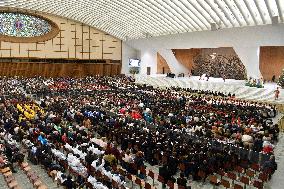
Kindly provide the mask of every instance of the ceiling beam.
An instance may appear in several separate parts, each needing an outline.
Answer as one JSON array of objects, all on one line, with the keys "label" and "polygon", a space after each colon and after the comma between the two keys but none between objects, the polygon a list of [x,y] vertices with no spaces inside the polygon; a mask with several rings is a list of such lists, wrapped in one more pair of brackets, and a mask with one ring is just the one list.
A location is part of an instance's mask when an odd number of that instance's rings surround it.
[{"label": "ceiling beam", "polygon": [[271,10],[271,9],[267,0],[264,0],[265,4],[269,14],[269,15],[272,23],[272,18],[273,16]]},{"label": "ceiling beam", "polygon": [[282,22],[284,22],[284,20],[281,8],[279,0],[276,0],[277,9],[278,9],[279,16]]},{"label": "ceiling beam", "polygon": [[[228,25],[224,19],[222,17],[218,11],[219,10],[217,10],[212,6],[214,5],[211,5],[209,0],[205,0],[203,1],[207,3],[210,8],[211,6],[211,8],[215,13],[217,15],[221,22],[223,22],[224,26],[227,27],[228,27]],[[219,23],[220,22],[216,22],[217,26]]]},{"label": "ceiling beam", "polygon": [[251,8],[248,3],[247,0],[245,0],[243,1],[250,14],[250,16],[251,16],[253,20],[255,25],[259,25],[258,24],[252,10],[251,9]]},{"label": "ceiling beam", "polygon": [[221,4],[220,1],[214,1],[214,3],[218,5],[218,6],[221,11],[221,13],[222,11],[229,22],[230,22],[233,27],[235,27],[235,25],[233,21],[231,20],[230,16],[225,9]]},{"label": "ceiling beam", "polygon": [[[188,16],[190,24],[191,24],[195,31],[197,31],[201,29],[202,27],[197,23],[195,18],[191,16],[193,15],[191,13],[193,12],[189,9],[185,9],[185,7],[184,9],[185,5],[184,6],[178,6],[175,1],[170,1],[170,2],[175,4],[175,5],[179,7],[179,9],[181,9],[184,13],[185,14]],[[181,2],[182,1],[177,1],[179,2],[177,3],[182,3],[182,5],[184,4]]]},{"label": "ceiling beam", "polygon": [[[199,3],[204,1],[196,1],[197,5],[198,3],[200,7],[207,12],[209,17],[216,23],[220,22],[217,20],[212,16],[210,14],[208,9],[206,9],[206,7],[201,3]],[[209,23],[211,24],[210,20]]]},{"label": "ceiling beam", "polygon": [[[242,22],[240,21],[238,15],[237,17],[237,13],[236,15],[234,11],[233,12],[233,7],[229,2],[228,4],[227,0],[223,0],[224,2],[229,8],[231,12],[234,16],[238,23],[240,27],[242,26]],[[237,8],[238,10],[238,7]]]},{"label": "ceiling beam", "polygon": [[[168,30],[169,29],[165,26],[169,24],[168,19],[164,20],[159,16],[161,15],[157,15],[152,12],[154,10],[150,9],[148,9],[150,8],[143,3],[144,2],[134,0],[130,0],[130,4],[131,3],[135,2],[135,7],[139,7],[138,9],[143,12],[143,9],[142,11],[141,7],[145,10],[144,14],[149,15],[149,22],[155,23],[154,25],[153,28],[155,28],[155,25],[156,23],[156,26],[158,26],[162,28],[163,32],[167,32]],[[129,0],[124,0],[128,2],[129,2]],[[152,18],[154,17],[155,19],[153,20]]]},{"label": "ceiling beam", "polygon": [[[178,1],[180,2],[189,9],[192,7],[200,14],[196,15],[195,15],[199,20],[206,28],[207,29],[209,30],[210,28],[210,24],[211,24],[209,20],[207,20],[207,18],[203,15],[201,10],[196,5],[190,1],[185,1],[191,6],[189,6],[183,1]],[[201,15],[201,17],[209,24],[204,23],[202,19],[201,19],[199,15]]]},{"label": "ceiling beam", "polygon": [[[187,27],[188,28],[187,31],[190,30],[192,31],[192,25],[188,20],[188,18],[187,18],[182,14],[179,13],[182,12],[187,13],[183,11],[177,4],[174,3],[173,4],[171,0],[166,0],[168,1],[163,0],[163,1],[167,7],[168,5],[173,11],[174,9],[175,13],[171,11],[173,15],[177,15],[177,17],[181,17],[183,20],[183,22]],[[177,10],[178,9],[180,10]]]},{"label": "ceiling beam", "polygon": [[[165,20],[163,19],[167,20],[172,24],[167,26],[173,28],[168,32],[171,32],[176,31],[177,33],[182,32],[182,29],[184,30],[186,31],[186,29],[184,27],[184,25],[182,28],[176,23],[179,23],[175,20],[177,19],[171,18],[171,17],[167,11],[161,9],[159,5],[156,1],[152,0],[148,0],[147,3],[149,3],[151,5],[150,8],[155,10],[154,13],[155,14],[159,14],[162,18],[160,19]],[[166,16],[166,19],[165,18]]]},{"label": "ceiling beam", "polygon": [[263,23],[263,24],[267,24],[266,23],[264,16],[261,11],[261,9],[257,1],[255,0],[252,1],[254,2],[256,6],[260,16]]},{"label": "ceiling beam", "polygon": [[[121,10],[125,11],[126,12],[130,12],[134,10],[137,12],[137,17],[142,18],[143,18],[143,21],[145,21],[149,24],[141,24],[141,27],[138,29],[144,30],[148,30],[149,27],[147,26],[150,26],[150,28],[155,28],[158,32],[162,33],[166,31],[158,21],[157,23],[157,16],[156,18],[154,14],[155,19],[153,19],[149,18],[148,14],[144,12],[141,9],[137,8],[136,10],[136,6],[131,7],[129,4],[120,4],[120,2],[117,2],[117,4],[113,4],[112,0],[109,6],[112,6],[116,11],[113,12],[121,12]],[[126,18],[124,19],[119,19],[125,24],[129,23],[129,27],[133,26],[135,24],[135,20],[134,20],[128,17],[131,15],[126,16]],[[116,18],[120,18],[120,17],[117,13],[115,16]],[[150,32],[152,31],[148,31],[146,32]],[[119,7],[117,6],[118,4],[119,6]],[[141,32],[143,31],[138,31]],[[129,20],[131,21],[128,21]],[[160,27],[157,27],[158,26]]]},{"label": "ceiling beam", "polygon": [[245,21],[248,26],[250,25],[250,24],[247,18],[243,9],[244,8],[241,8],[237,1],[238,0],[233,0],[238,9]]}]

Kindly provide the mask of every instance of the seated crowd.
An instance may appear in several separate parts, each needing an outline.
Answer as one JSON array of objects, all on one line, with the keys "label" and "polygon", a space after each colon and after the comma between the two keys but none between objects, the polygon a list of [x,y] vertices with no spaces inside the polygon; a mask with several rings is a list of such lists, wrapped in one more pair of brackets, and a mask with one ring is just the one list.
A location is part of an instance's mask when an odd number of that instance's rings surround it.
[{"label": "seated crowd", "polygon": [[[5,158],[12,155],[9,151],[11,141],[22,142],[29,152],[28,157],[33,163],[40,163],[50,172],[57,170],[56,179],[68,188],[73,188],[89,183],[94,188],[110,188],[114,179],[122,188],[126,187],[124,175],[114,167],[119,165],[128,173],[142,178],[146,176],[143,170],[149,165],[154,166],[159,165],[159,175],[163,177],[165,184],[169,180],[187,188],[187,178],[194,180],[200,180],[220,170],[231,171],[237,166],[249,167],[253,163],[259,163],[259,155],[264,154],[261,159],[262,168],[272,175],[277,168],[273,154],[273,149],[279,133],[278,125],[272,123],[272,119],[277,113],[275,105],[253,102],[235,99],[231,95],[207,91],[199,91],[178,88],[162,89],[136,84],[132,78],[124,76],[108,77],[97,77],[75,78],[59,78],[55,79],[39,77],[29,78],[1,78],[0,83],[2,89],[0,93],[0,127],[2,142],[1,146],[3,156],[0,156],[0,164],[9,164]],[[256,157],[250,156],[246,153],[240,153],[240,148],[246,152],[253,151]],[[76,181],[66,172],[73,172],[76,176]],[[110,181],[100,179],[101,175],[108,177]],[[36,95],[39,99],[32,99],[29,94]],[[175,175],[180,171],[180,176],[175,180]],[[13,161],[8,165],[13,167]]]}]

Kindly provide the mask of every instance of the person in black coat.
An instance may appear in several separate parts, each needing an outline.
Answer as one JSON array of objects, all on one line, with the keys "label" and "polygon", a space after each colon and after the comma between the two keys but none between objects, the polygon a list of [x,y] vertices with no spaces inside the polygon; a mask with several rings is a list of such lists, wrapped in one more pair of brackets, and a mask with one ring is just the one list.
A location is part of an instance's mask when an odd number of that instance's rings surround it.
[{"label": "person in black coat", "polygon": [[75,189],[75,185],[74,181],[73,181],[71,176],[69,175],[65,181],[63,182],[63,186],[67,187],[65,188],[68,189]]},{"label": "person in black coat", "polygon": [[163,165],[163,166],[159,168],[159,175],[163,177],[164,179],[163,188],[165,188],[166,184],[171,177],[169,170],[169,168],[165,165]]},{"label": "person in black coat", "polygon": [[177,182],[178,186],[182,186],[186,188],[191,189],[187,187],[187,179],[185,178],[183,173],[180,173],[180,177],[178,179],[177,177]]}]

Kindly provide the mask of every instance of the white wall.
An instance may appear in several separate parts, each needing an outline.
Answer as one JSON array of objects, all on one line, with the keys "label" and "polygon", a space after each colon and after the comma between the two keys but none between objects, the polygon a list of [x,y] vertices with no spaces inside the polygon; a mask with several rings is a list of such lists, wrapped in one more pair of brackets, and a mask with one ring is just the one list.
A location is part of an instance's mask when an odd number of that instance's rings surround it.
[{"label": "white wall", "polygon": [[[258,77],[260,75],[259,66],[259,53],[257,49],[261,46],[284,46],[284,24],[280,24],[276,26],[268,25],[251,27],[237,28],[227,29],[223,29],[215,31],[208,31],[185,33],[183,34],[169,35],[144,39],[140,39],[128,41],[127,44],[137,49],[141,50],[141,57],[144,57],[143,52],[152,51],[158,51],[162,49],[178,49],[201,48],[233,47],[240,58],[243,62],[247,69],[248,76]],[[147,65],[145,63],[142,67]]]},{"label": "white wall", "polygon": [[147,73],[147,67],[150,67],[151,69],[151,75],[157,73],[157,51],[152,49],[144,49],[146,50],[141,50],[140,53],[141,63],[141,67],[140,74],[142,75],[146,75]]},{"label": "white wall", "polygon": [[258,46],[242,47],[234,46],[234,49],[235,51],[238,55],[240,59],[246,68],[248,77],[256,78],[260,78],[261,77],[261,73],[259,67],[259,61],[260,51],[260,47]]},{"label": "white wall", "polygon": [[174,52],[170,49],[161,49],[160,51],[159,49],[159,54],[166,60],[171,71],[171,73],[173,73],[177,75],[181,73],[185,73],[185,74],[189,72],[189,71],[184,65],[179,62],[178,61],[173,53]]},{"label": "white wall", "polygon": [[127,44],[124,41],[122,44],[122,64],[121,73],[124,74],[129,74],[129,69],[128,65],[129,61],[130,58],[137,59],[135,58],[140,58],[138,54],[138,50],[135,49],[131,47]]}]

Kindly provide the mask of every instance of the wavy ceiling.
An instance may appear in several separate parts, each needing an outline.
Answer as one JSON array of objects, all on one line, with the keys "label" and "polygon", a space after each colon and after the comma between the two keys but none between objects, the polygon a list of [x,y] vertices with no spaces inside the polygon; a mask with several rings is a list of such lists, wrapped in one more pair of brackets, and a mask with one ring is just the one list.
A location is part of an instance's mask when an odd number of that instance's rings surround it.
[{"label": "wavy ceiling", "polygon": [[253,26],[271,24],[274,17],[278,16],[279,23],[284,23],[284,0],[0,0],[0,6],[5,7],[9,7],[25,9],[43,12],[57,15],[72,19],[95,27],[112,35],[125,40],[172,34],[198,31],[211,30],[211,25],[215,23],[218,29],[227,28]]}]

